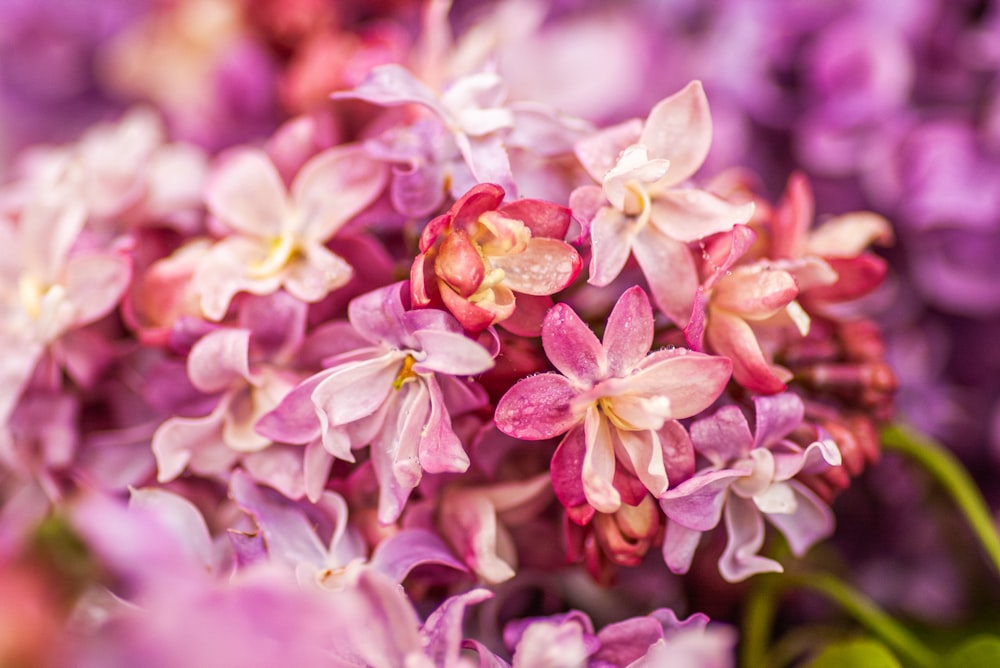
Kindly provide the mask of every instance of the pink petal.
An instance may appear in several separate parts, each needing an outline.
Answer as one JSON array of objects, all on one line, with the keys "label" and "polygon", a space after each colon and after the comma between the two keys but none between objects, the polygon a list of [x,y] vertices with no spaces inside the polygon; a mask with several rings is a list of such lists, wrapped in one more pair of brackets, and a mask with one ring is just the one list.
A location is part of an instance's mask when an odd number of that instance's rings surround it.
[{"label": "pink petal", "polygon": [[525,250],[520,253],[491,258],[494,267],[505,270],[504,282],[512,291],[538,296],[550,295],[568,286],[576,277],[582,265],[582,261],[578,253],[567,243],[554,239],[531,237]]},{"label": "pink petal", "polygon": [[731,312],[748,319],[765,319],[774,315],[795,299],[798,294],[798,286],[792,275],[785,271],[774,269],[765,263],[738,268],[717,283],[711,297],[713,307]]},{"label": "pink petal", "polygon": [[728,490],[735,481],[749,474],[749,466],[738,469],[704,470],[678,485],[669,489],[660,497],[659,502],[662,510],[671,521],[693,530],[701,532],[708,531],[718,525],[726,501],[729,497]]},{"label": "pink petal", "polygon": [[607,375],[607,360],[605,352],[597,337],[568,305],[559,302],[550,310],[543,323],[542,340],[543,348],[548,358],[554,367],[578,386],[586,388]]},{"label": "pink petal", "polygon": [[426,384],[429,408],[426,420],[420,427],[418,454],[421,468],[430,473],[461,473],[469,469],[470,461],[462,443],[453,430],[450,415],[445,405],[441,390],[432,378]]},{"label": "pink petal", "polygon": [[290,206],[285,187],[274,165],[263,151],[254,148],[242,147],[225,153],[209,178],[206,186],[205,199],[210,211],[232,229],[247,235],[267,238],[279,236],[289,213]]},{"label": "pink petal", "polygon": [[541,440],[564,433],[580,421],[582,416],[572,413],[571,404],[578,392],[565,377],[552,373],[548,373],[522,378],[498,402],[494,418],[498,429],[511,436],[528,440]]},{"label": "pink petal", "polygon": [[607,172],[613,168],[621,152],[627,147],[635,143],[639,138],[642,131],[642,122],[637,119],[632,119],[618,125],[603,129],[577,142],[574,150],[578,159],[587,171],[596,182],[602,183]]},{"label": "pink petal", "polygon": [[690,529],[669,519],[668,518],[662,550],[663,559],[670,571],[676,574],[683,574],[689,571],[696,550],[700,541],[702,532]]},{"label": "pink petal", "polygon": [[692,188],[682,188],[659,193],[652,199],[650,222],[666,235],[675,240],[687,243],[696,241],[718,233],[732,230],[735,225],[748,223],[754,212],[754,203],[733,204],[709,192]]},{"label": "pink petal", "polygon": [[414,567],[425,564],[437,564],[463,571],[467,570],[464,564],[455,558],[444,542],[434,533],[421,529],[409,528],[398,532],[383,540],[375,547],[368,565],[378,570],[394,582],[401,583]]},{"label": "pink petal", "polygon": [[401,368],[402,358],[395,352],[345,365],[332,372],[315,387],[310,398],[325,418],[326,425],[337,426],[346,424],[372,414],[385,402],[386,398],[393,390],[393,383]]},{"label": "pink petal", "polygon": [[587,412],[584,426],[586,441],[586,450],[583,461],[582,472],[583,487],[588,503],[600,512],[612,513],[618,510],[622,502],[620,494],[614,487],[615,457],[609,422],[592,406]]},{"label": "pink petal", "polygon": [[353,299],[348,306],[348,319],[359,334],[372,343],[385,342],[400,348],[413,348],[404,340],[405,336],[401,331],[401,324],[405,310],[403,292],[410,290],[406,282],[399,282],[367,293]]},{"label": "pink petal", "polygon": [[790,514],[769,514],[767,519],[779,529],[788,541],[789,545],[796,556],[803,556],[813,544],[831,535],[834,528],[834,519],[830,508],[804,485],[795,481],[788,482],[795,494],[795,511]]},{"label": "pink petal", "polygon": [[747,389],[764,394],[774,394],[786,390],[785,382],[778,375],[765,356],[750,325],[738,316],[722,311],[712,311],[710,318],[707,334],[708,343],[717,353],[731,359],[733,366],[732,377]]},{"label": "pink petal", "polygon": [[654,301],[659,309],[675,323],[682,327],[691,315],[694,297],[698,287],[698,277],[694,261],[687,246],[665,235],[651,225],[647,225],[639,234],[632,245],[632,251],[647,280]]},{"label": "pink petal", "polygon": [[783,568],[778,562],[758,555],[765,538],[763,518],[751,501],[732,496],[726,505],[725,520],[728,537],[725,549],[719,560],[719,572],[727,582],[738,582],[758,573],[767,572],[782,572]]},{"label": "pink petal", "polygon": [[438,249],[438,254],[433,264],[434,273],[463,298],[471,297],[481,286],[486,273],[486,268],[482,256],[466,230],[458,228],[443,236]]},{"label": "pink petal", "polygon": [[670,174],[671,184],[680,183],[694,174],[704,162],[711,145],[712,125],[707,98],[700,81],[692,81],[682,90],[657,103],[649,113],[638,142],[647,147],[651,157],[668,158],[671,162]]},{"label": "pink petal", "polygon": [[731,405],[722,407],[711,416],[697,420],[690,426],[690,433],[695,449],[716,466],[723,466],[747,456],[751,448],[760,446],[754,442],[746,417],[738,406]]},{"label": "pink petal", "polygon": [[191,461],[194,452],[218,444],[221,437],[222,416],[215,411],[210,415],[198,418],[184,418],[178,417],[170,418],[159,427],[154,434],[151,447],[157,462],[157,479],[159,483],[169,482],[181,474]]},{"label": "pink petal", "polygon": [[424,105],[443,116],[443,110],[439,107],[436,96],[433,91],[412,75],[408,70],[397,64],[384,64],[372,68],[366,79],[353,90],[337,92],[332,95],[332,99],[358,99],[382,106],[395,106],[412,103]]},{"label": "pink petal", "polygon": [[522,221],[530,231],[533,238],[547,238],[564,240],[572,218],[570,208],[543,200],[522,198],[503,205],[497,211],[505,217]]},{"label": "pink petal", "polygon": [[[587,503],[582,481],[582,469],[586,448],[585,431],[582,424],[570,430],[560,443],[553,455],[550,465],[550,473],[554,493],[561,504],[567,509],[585,506]],[[590,519],[585,516],[577,523],[584,524]],[[592,515],[594,511],[591,507],[588,514]]]},{"label": "pink petal", "polygon": [[492,503],[483,495],[470,490],[466,492],[457,492],[451,495],[446,495],[442,502],[440,525],[443,533],[469,566],[488,583],[494,584],[511,579],[515,574],[514,569],[497,553],[497,523],[496,510]]},{"label": "pink petal", "polygon": [[74,256],[67,262],[63,283],[67,291],[66,298],[74,307],[75,313],[74,324],[80,326],[91,323],[109,313],[118,303],[128,286],[132,275],[132,265],[128,257],[116,254],[100,253],[90,253]]},{"label": "pink petal", "polygon": [[428,617],[422,628],[422,633],[425,643],[425,652],[429,658],[427,665],[442,666],[461,666],[460,657],[463,634],[463,622],[466,607],[492,598],[494,593],[482,588],[469,591],[463,594],[449,597]]},{"label": "pink petal", "polygon": [[675,420],[668,420],[657,433],[663,452],[663,459],[668,480],[673,486],[689,478],[694,473],[695,461],[695,453],[691,438],[682,424]]},{"label": "pink petal", "polygon": [[633,250],[633,246],[640,245],[635,243],[638,229],[634,220],[612,207],[604,207],[598,210],[590,225],[591,255],[588,283],[600,287],[608,285],[620,274]]},{"label": "pink petal", "polygon": [[801,425],[804,417],[804,407],[801,397],[791,393],[783,393],[771,396],[760,396],[754,397],[754,403],[756,418],[754,447],[762,447],[772,444],[787,436],[795,429]]},{"label": "pink petal", "polygon": [[209,394],[220,392],[238,381],[251,382],[252,377],[249,366],[250,331],[243,329],[227,329],[212,331],[197,341],[192,347],[187,359],[187,372],[193,386],[200,391]]},{"label": "pink petal", "polygon": [[385,163],[371,158],[361,146],[353,145],[335,147],[319,153],[303,166],[291,186],[292,200],[301,221],[303,237],[314,242],[323,243],[335,234],[344,224],[371,204],[382,192],[387,181],[388,173]]},{"label": "pink petal", "polygon": [[533,338],[541,336],[544,317],[553,305],[553,300],[547,296],[541,296],[517,294],[515,309],[511,316],[497,324],[515,335],[526,338]]},{"label": "pink petal", "polygon": [[489,352],[480,344],[459,333],[427,329],[423,329],[414,333],[415,338],[419,341],[422,351],[426,354],[425,358],[413,365],[413,370],[419,373],[427,373],[434,372],[458,376],[477,375],[493,367],[493,359]]},{"label": "pink petal", "polygon": [[310,244],[303,249],[304,253],[287,265],[283,273],[283,285],[291,295],[306,303],[315,303],[326,297],[330,292],[345,285],[353,276],[353,269],[344,260],[321,245]]},{"label": "pink petal", "polygon": [[184,497],[162,489],[152,488],[130,489],[129,509],[137,508],[159,520],[171,535],[169,539],[180,548],[196,567],[211,573],[215,566],[215,559],[211,536],[204,518],[194,504]]},{"label": "pink petal", "polygon": [[603,346],[607,355],[609,372],[612,376],[623,377],[633,370],[647,355],[653,342],[654,325],[652,309],[645,292],[639,286],[633,286],[620,296],[608,318],[603,340]]},{"label": "pink petal", "polygon": [[883,217],[871,212],[864,211],[844,214],[830,219],[814,229],[808,238],[805,251],[826,258],[852,258],[858,256],[874,243],[885,245],[891,244],[893,240],[893,232],[891,224]]},{"label": "pink petal", "polygon": [[692,352],[684,349],[664,350],[649,355],[639,370],[625,379],[630,392],[650,397],[661,396],[670,400],[668,419],[681,419],[693,416],[710,406],[723,391],[730,377],[732,365],[729,360],[721,357]]},{"label": "pink petal", "polygon": [[658,497],[667,489],[668,481],[663,459],[663,452],[656,432],[650,430],[640,431],[632,431],[618,430],[617,434],[620,442],[636,475],[654,497]]},{"label": "pink petal", "polygon": [[297,444],[309,443],[320,436],[321,426],[311,397],[316,387],[335,370],[326,370],[309,377],[289,392],[273,410],[261,417],[255,426],[256,432],[275,441]]}]

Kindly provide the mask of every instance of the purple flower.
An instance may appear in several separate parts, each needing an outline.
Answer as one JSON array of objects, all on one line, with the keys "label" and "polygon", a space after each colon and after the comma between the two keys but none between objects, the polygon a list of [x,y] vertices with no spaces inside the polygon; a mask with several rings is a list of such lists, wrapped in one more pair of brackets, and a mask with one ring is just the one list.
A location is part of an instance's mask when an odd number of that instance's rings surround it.
[{"label": "purple flower", "polygon": [[410,289],[405,281],[359,296],[348,305],[349,320],[360,347],[327,360],[327,368],[301,382],[273,411],[258,422],[258,433],[288,443],[307,443],[321,437],[328,453],[345,461],[355,461],[351,450],[371,443],[371,457],[380,485],[379,519],[387,524],[398,517],[412,489],[419,483],[422,472],[465,472],[470,461],[451,425],[452,416],[485,406],[486,397],[481,388],[464,380],[469,376],[481,373],[493,366],[492,355],[481,345],[463,335],[461,326],[447,313],[433,309],[406,311],[404,303]]},{"label": "purple flower", "polygon": [[797,395],[785,394],[755,398],[756,428],[753,435],[742,411],[736,406],[725,406],[709,417],[696,421],[690,429],[696,449],[710,464],[662,495],[660,505],[668,519],[663,551],[664,559],[672,571],[682,573],[688,570],[702,532],[711,530],[724,518],[729,540],[719,562],[720,573],[728,582],[740,581],[756,573],[783,570],[780,564],[757,553],[764,543],[764,516],[785,535],[793,552],[801,556],[816,542],[832,533],[833,518],[829,508],[803,484],[793,479],[797,474],[817,472],[841,463],[838,447],[829,439],[818,440],[803,448],[786,438],[802,423],[804,407]]}]

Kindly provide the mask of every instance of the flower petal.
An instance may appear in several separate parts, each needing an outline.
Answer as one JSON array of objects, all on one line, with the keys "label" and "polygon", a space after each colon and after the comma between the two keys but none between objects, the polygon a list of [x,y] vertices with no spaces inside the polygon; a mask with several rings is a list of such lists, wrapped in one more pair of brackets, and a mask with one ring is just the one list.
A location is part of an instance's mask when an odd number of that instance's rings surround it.
[{"label": "flower petal", "polygon": [[663,558],[670,571],[676,574],[683,574],[689,571],[697,547],[700,541],[702,532],[684,526],[668,518],[662,550]]},{"label": "flower petal", "polygon": [[316,155],[302,167],[291,186],[292,200],[302,228],[300,232],[303,238],[316,243],[324,243],[338,231],[345,223],[363,210],[379,196],[385,187],[388,173],[385,163],[371,158],[360,145],[332,147]]},{"label": "flower petal", "polygon": [[252,377],[249,366],[250,331],[243,329],[233,329],[225,328],[210,332],[196,342],[190,350],[187,361],[187,372],[193,386],[200,391],[209,394],[220,392],[239,380],[250,382]]},{"label": "flower petal", "polygon": [[785,383],[766,358],[751,327],[742,318],[721,310],[712,310],[707,331],[707,341],[713,350],[731,360],[733,367],[733,378],[747,389],[764,394],[773,394],[784,391],[786,387]]},{"label": "flower petal", "polygon": [[790,547],[796,556],[803,556],[814,543],[833,534],[834,520],[831,510],[809,489],[795,480],[788,483],[795,496],[795,509],[793,513],[768,515],[768,520],[779,529],[788,541]]},{"label": "flower petal", "polygon": [[667,488],[668,481],[663,458],[663,451],[657,433],[651,430],[637,431],[618,430],[617,434],[622,447],[630,462],[632,470],[650,493],[657,499]]},{"label": "flower petal", "polygon": [[701,166],[708,154],[712,137],[712,125],[708,102],[702,84],[698,81],[692,81],[685,88],[657,103],[649,113],[638,142],[647,147],[652,157],[667,158],[671,160],[670,179],[672,184],[680,183],[694,174]]},{"label": "flower petal", "polygon": [[323,246],[316,244],[307,244],[301,255],[297,256],[283,271],[283,284],[289,294],[306,303],[314,303],[320,301],[334,290],[346,284],[353,277],[353,268],[340,257]]},{"label": "flower petal", "polygon": [[401,368],[402,359],[399,352],[390,352],[381,356],[346,364],[333,371],[316,386],[311,395],[311,399],[321,414],[321,421],[325,423],[323,427],[343,425],[372,414],[385,402],[386,398],[393,390],[393,384]]},{"label": "flower petal", "polygon": [[609,372],[612,376],[623,377],[633,370],[647,355],[653,340],[654,326],[652,309],[646,294],[639,286],[633,286],[620,296],[608,318],[603,339],[603,346],[607,355]]},{"label": "flower petal", "polygon": [[597,380],[607,376],[607,358],[602,345],[594,334],[568,304],[558,303],[550,310],[543,323],[542,336],[543,348],[549,360],[555,368],[578,386],[588,388]]},{"label": "flower petal", "polygon": [[777,562],[757,554],[763,545],[765,535],[763,518],[752,502],[732,495],[726,505],[724,516],[728,537],[726,546],[719,560],[719,572],[727,582],[739,582],[755,574],[765,572],[783,572],[782,566]]},{"label": "flower petal", "polygon": [[578,253],[568,244],[560,240],[532,237],[528,242],[526,249],[520,253],[491,258],[493,266],[503,270],[505,274],[504,282],[512,291],[538,296],[550,295],[563,289],[575,279],[581,268],[582,261]]},{"label": "flower petal", "polygon": [[[691,425],[690,432],[695,449],[715,465],[721,467],[747,456],[751,448],[758,446],[753,439],[746,417],[738,406],[730,405],[721,408],[711,416],[697,420]],[[761,426],[758,421],[758,431]]]},{"label": "flower petal", "polygon": [[684,188],[666,191],[656,194],[651,203],[650,223],[672,239],[686,243],[705,238],[717,233],[730,231],[736,224],[745,224],[751,219],[754,209],[753,203],[733,204],[707,191],[691,188]]},{"label": "flower petal", "polygon": [[552,373],[547,373],[523,378],[507,391],[497,404],[494,419],[498,429],[508,435],[527,440],[541,440],[564,433],[574,425],[581,422],[582,416],[572,413],[571,402],[579,393],[565,377]]},{"label": "flower petal", "polygon": [[647,225],[638,234],[631,248],[640,267],[647,280],[653,300],[661,311],[679,326],[685,325],[691,315],[694,299],[698,286],[698,275],[691,253],[686,245],[667,236],[651,225]]},{"label": "flower petal", "polygon": [[419,341],[422,351],[426,354],[425,358],[413,365],[413,370],[419,373],[429,373],[434,372],[458,376],[477,375],[493,367],[494,363],[490,353],[480,344],[459,333],[428,329],[414,331],[414,337]]},{"label": "flower petal", "polygon": [[732,484],[739,479],[749,474],[749,467],[703,470],[678,485],[667,490],[659,499],[660,507],[670,520],[690,529],[702,532],[711,530],[718,525],[726,499],[730,496],[727,492]]},{"label": "flower petal", "polygon": [[666,419],[681,419],[693,416],[710,406],[723,391],[730,377],[732,365],[728,359],[681,349],[659,351],[649,355],[638,371],[624,379],[630,392],[649,397],[661,396],[669,399],[670,409]]},{"label": "flower petal", "polygon": [[591,250],[592,254],[589,269],[588,283],[600,287],[608,285],[621,273],[633,249],[634,242],[638,229],[633,220],[613,207],[602,207],[597,212],[590,225]]},{"label": "flower petal", "polygon": [[242,147],[230,150],[224,154],[210,176],[206,185],[205,200],[210,212],[231,228],[246,235],[266,238],[280,236],[290,209],[288,198],[285,187],[274,165],[264,152],[255,148]]},{"label": "flower petal", "polygon": [[582,473],[583,488],[588,503],[600,512],[612,513],[618,510],[622,503],[620,495],[613,483],[616,469],[614,448],[611,435],[611,424],[592,406],[586,413],[584,428],[586,440],[586,449],[583,460]]}]

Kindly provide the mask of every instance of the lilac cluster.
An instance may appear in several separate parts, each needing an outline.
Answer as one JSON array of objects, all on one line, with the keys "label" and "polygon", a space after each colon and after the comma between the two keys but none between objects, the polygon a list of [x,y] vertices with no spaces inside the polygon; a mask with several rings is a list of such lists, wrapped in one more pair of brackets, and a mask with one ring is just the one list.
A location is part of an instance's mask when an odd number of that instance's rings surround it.
[{"label": "lilac cluster", "polygon": [[[53,1],[0,8],[0,55],[24,52],[40,33],[82,57],[88,76],[68,86],[70,56],[26,59],[0,77],[0,224],[0,379],[0,663],[81,666],[181,665],[490,666],[733,666],[737,635],[723,604],[715,622],[697,609],[714,591],[730,601],[755,574],[780,573],[834,531],[833,500],[880,457],[878,428],[893,417],[896,377],[889,364],[928,342],[890,324],[890,350],[865,308],[898,294],[892,314],[910,324],[932,307],[974,315],[995,313],[981,249],[995,234],[996,101],[982,101],[974,118],[935,104],[981,90],[969,62],[997,64],[992,14],[956,24],[958,11],[939,4],[680,2],[374,2],[185,0],[141,3],[102,2],[101,29],[80,29]],[[98,123],[49,133],[46,94]],[[941,30],[961,33],[974,52],[942,59]],[[890,275],[883,253],[899,236],[909,282]]]}]

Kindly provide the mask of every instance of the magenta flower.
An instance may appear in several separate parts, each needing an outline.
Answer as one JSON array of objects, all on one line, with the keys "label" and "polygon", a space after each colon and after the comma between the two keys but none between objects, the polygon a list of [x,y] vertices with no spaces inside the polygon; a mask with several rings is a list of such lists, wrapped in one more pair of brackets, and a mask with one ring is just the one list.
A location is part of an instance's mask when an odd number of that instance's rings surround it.
[{"label": "magenta flower", "polygon": [[[566,434],[553,459],[552,476],[560,499],[568,508],[586,503],[600,512],[613,513],[622,505],[622,495],[615,480],[617,463],[657,498],[667,490],[669,474],[680,475],[691,470],[693,455],[687,433],[676,420],[694,415],[711,405],[723,390],[732,371],[729,360],[680,349],[670,349],[649,353],[653,337],[653,313],[645,292],[637,286],[625,291],[609,316],[602,344],[568,305],[558,304],[547,314],[542,327],[542,344],[550,361],[560,373],[546,373],[522,379],[503,396],[496,409],[495,420],[500,431],[522,439],[538,440]],[[579,476],[570,472],[575,463],[583,462]],[[574,499],[575,490],[583,493]]]},{"label": "magenta flower", "polygon": [[815,542],[832,533],[833,518],[829,508],[803,484],[793,479],[800,473],[814,473],[842,463],[836,443],[826,437],[803,448],[787,438],[802,422],[804,410],[802,401],[797,395],[785,394],[755,398],[756,423],[753,435],[742,411],[736,406],[725,406],[709,417],[696,421],[691,428],[692,439],[698,452],[708,460],[709,465],[661,496],[660,505],[668,519],[663,551],[664,559],[672,571],[682,573],[688,570],[702,533],[713,529],[724,518],[729,540],[718,564],[721,575],[730,582],[740,581],[756,573],[783,570],[778,562],[757,554],[764,543],[764,516],[785,535],[793,552],[801,557]]},{"label": "magenta flower", "polygon": [[[432,220],[422,232],[419,254],[411,267],[411,284],[413,303],[418,306],[442,306],[450,311],[468,331],[477,332],[501,321],[518,331],[526,328],[530,334],[536,334],[538,325],[532,322],[531,314],[541,314],[551,303],[549,299],[539,300],[566,287],[578,275],[582,262],[576,251],[563,240],[570,223],[570,212],[567,208],[542,200],[522,199],[502,205],[504,190],[496,184],[479,184],[459,199],[447,213]],[[514,317],[519,304],[521,317]]]},{"label": "magenta flower", "polygon": [[199,294],[203,312],[210,320],[221,320],[225,315],[231,300],[239,291],[268,296],[282,287],[303,302],[317,302],[351,279],[352,267],[324,246],[343,225],[373,202],[383,192],[386,176],[385,165],[368,157],[359,146],[341,146],[329,149],[315,156],[302,167],[288,191],[272,161],[261,150],[245,147],[233,149],[224,156],[209,179],[206,191],[206,201],[210,212],[233,232],[214,245],[201,261],[192,278],[194,291]]},{"label": "magenta flower", "polygon": [[421,472],[465,472],[470,461],[450,422],[453,416],[484,406],[487,398],[479,386],[466,381],[469,376],[481,373],[493,365],[492,356],[484,347],[463,335],[460,325],[448,314],[434,309],[407,311],[403,302],[410,289],[405,281],[360,296],[349,304],[349,319],[360,347],[329,359],[327,368],[301,382],[273,411],[259,420],[257,432],[287,443],[308,443],[320,437],[330,455],[353,462],[352,450],[372,443],[371,457],[380,485],[379,519],[387,524],[398,517],[411,491],[420,482]]}]

